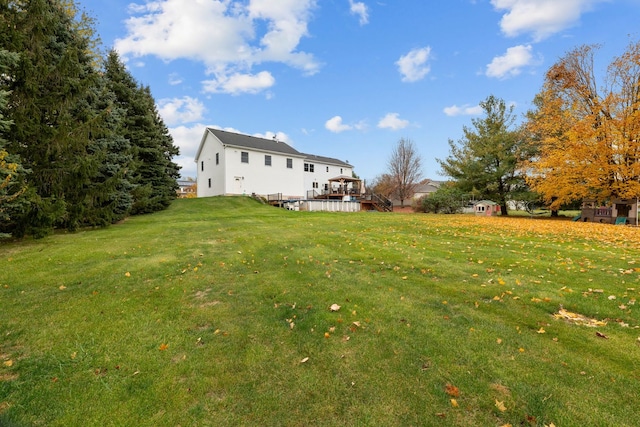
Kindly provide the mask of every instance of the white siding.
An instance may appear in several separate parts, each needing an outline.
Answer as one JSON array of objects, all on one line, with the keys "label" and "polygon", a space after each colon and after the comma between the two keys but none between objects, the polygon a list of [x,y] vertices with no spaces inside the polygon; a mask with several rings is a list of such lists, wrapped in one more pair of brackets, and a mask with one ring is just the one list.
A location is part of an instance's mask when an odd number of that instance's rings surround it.
[{"label": "white siding", "polygon": [[[256,194],[265,196],[270,194],[281,193],[284,198],[304,198],[304,193],[302,182],[303,159],[299,157],[271,152],[265,152],[237,147],[226,147],[226,169],[225,180],[227,184],[225,194],[229,195]],[[248,152],[249,163],[241,163],[241,152]],[[271,155],[271,166],[265,165],[265,155]],[[287,168],[287,158],[292,159],[292,168]]]},{"label": "white siding", "polygon": [[[197,162],[197,197],[206,197],[226,194],[225,193],[224,162],[224,152],[222,144],[215,136],[206,131],[205,140]],[[217,153],[220,161],[216,164],[216,155]],[[211,186],[208,185],[211,181]]]}]

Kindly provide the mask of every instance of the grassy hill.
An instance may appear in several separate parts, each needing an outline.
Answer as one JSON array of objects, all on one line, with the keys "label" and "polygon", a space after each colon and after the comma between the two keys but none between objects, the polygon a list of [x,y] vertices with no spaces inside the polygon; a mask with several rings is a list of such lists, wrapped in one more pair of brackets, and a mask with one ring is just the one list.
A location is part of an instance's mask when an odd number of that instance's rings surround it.
[{"label": "grassy hill", "polygon": [[109,228],[0,245],[0,425],[31,426],[213,426],[404,425],[455,426],[638,426],[640,421],[636,403],[640,372],[640,238],[636,228],[523,218],[352,213],[292,212],[265,206],[247,198],[178,199],[168,211],[130,219]]}]

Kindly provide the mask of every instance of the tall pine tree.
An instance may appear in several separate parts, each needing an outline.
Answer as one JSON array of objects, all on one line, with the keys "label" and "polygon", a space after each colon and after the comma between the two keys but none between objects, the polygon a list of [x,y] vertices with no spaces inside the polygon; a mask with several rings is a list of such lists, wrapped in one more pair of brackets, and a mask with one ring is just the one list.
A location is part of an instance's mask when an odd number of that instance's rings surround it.
[{"label": "tall pine tree", "polygon": [[[9,93],[0,88],[0,238],[9,237],[14,226],[13,217],[22,215],[29,206],[26,179],[27,172],[22,165],[19,157],[10,153],[6,149],[7,142],[4,137],[10,128],[11,122],[5,116]],[[18,54],[0,49],[0,86],[6,86],[6,80],[10,80],[10,68],[17,62]]]},{"label": "tall pine tree", "polygon": [[130,143],[132,148],[133,164],[130,176],[131,182],[134,186],[131,193],[133,197],[132,214],[143,214],[165,209],[176,196],[177,182],[179,168],[172,160],[179,152],[157,110],[149,88],[140,86],[126,69],[115,51],[110,51],[105,62],[105,73],[111,90],[116,95],[116,104],[125,111],[123,135]]},{"label": "tall pine tree", "polygon": [[90,91],[95,87],[98,74],[92,67],[86,38],[73,31],[74,25],[69,15],[61,5],[52,0],[32,0],[24,3],[13,2],[10,6],[14,20],[12,28],[6,39],[11,50],[21,53],[10,87],[11,93],[9,106],[14,124],[9,133],[9,150],[21,156],[25,166],[32,170],[28,181],[37,195],[32,204],[32,208],[21,221],[15,232],[19,235],[29,232],[39,237],[49,232],[57,225],[73,229],[81,223],[85,208],[83,188],[96,173],[98,162],[88,149],[90,126],[95,118],[95,112],[89,102]]}]

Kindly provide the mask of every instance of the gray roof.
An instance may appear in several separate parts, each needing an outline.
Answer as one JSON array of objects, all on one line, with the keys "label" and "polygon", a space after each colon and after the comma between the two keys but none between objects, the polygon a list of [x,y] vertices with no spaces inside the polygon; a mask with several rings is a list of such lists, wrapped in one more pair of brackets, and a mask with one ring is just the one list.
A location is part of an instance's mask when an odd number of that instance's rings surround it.
[{"label": "gray roof", "polygon": [[347,167],[351,167],[353,166],[348,163],[334,158],[319,156],[310,154],[303,153],[304,156],[306,156],[306,160],[318,162],[326,164],[333,164],[339,166]]},{"label": "gray roof", "polygon": [[444,182],[445,181],[436,181],[427,179],[418,184],[415,189],[415,193],[429,193],[437,191]]},{"label": "gray roof", "polygon": [[212,128],[207,128],[208,131],[212,133],[225,145],[240,147],[264,151],[268,151],[297,156],[305,156],[286,143],[273,139],[269,139],[240,134]]}]

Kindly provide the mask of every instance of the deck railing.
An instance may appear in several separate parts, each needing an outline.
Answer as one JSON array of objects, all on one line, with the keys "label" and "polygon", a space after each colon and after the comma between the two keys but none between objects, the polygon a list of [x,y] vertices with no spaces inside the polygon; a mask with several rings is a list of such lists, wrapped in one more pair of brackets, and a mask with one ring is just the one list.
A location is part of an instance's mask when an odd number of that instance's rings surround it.
[{"label": "deck railing", "polygon": [[393,203],[383,195],[372,193],[371,196],[371,200],[378,210],[389,212],[393,211]]},{"label": "deck railing", "polygon": [[266,197],[266,198],[268,202],[275,202],[283,200],[283,198],[282,193],[275,193],[273,194],[268,194]]}]

